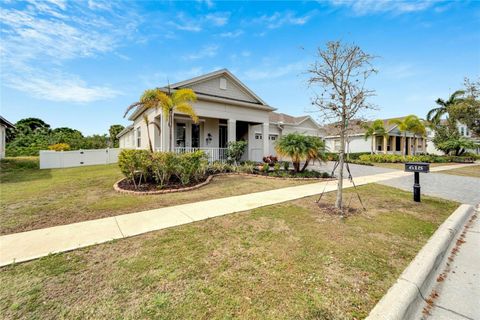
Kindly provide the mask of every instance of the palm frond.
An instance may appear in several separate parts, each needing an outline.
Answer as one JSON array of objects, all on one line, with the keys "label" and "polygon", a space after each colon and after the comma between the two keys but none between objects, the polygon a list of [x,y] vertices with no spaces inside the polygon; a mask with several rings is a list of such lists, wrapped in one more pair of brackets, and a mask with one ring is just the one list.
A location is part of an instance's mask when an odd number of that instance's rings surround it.
[{"label": "palm frond", "polygon": [[197,99],[195,92],[191,89],[185,88],[184,89],[180,89],[172,93],[171,97],[174,105],[178,105],[186,102],[187,103],[195,102]]},{"label": "palm frond", "polygon": [[132,109],[142,106],[142,103],[140,102],[136,102],[128,106],[123,116],[125,118]]},{"label": "palm frond", "polygon": [[178,104],[177,104],[175,108],[175,111],[178,112],[183,113],[187,115],[191,118],[194,123],[198,123],[199,118],[198,117],[193,108],[189,103],[185,102],[182,103]]}]

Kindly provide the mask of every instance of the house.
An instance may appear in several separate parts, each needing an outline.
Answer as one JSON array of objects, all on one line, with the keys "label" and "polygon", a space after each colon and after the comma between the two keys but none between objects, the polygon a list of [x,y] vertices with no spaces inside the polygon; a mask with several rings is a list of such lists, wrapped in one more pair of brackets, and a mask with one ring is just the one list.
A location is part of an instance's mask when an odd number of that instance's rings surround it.
[{"label": "house", "polygon": [[[466,125],[461,123],[457,121],[456,126],[461,136],[474,141],[478,145],[476,149],[466,151],[475,154],[480,154],[480,137],[474,133],[470,131]],[[430,128],[427,128],[427,153],[431,154],[442,155],[444,154],[444,152],[436,148],[432,141],[435,135],[435,131]]]},{"label": "house", "polygon": [[14,125],[1,116],[0,117],[0,159],[3,159],[5,156],[6,136],[6,129],[9,128],[14,128]]},{"label": "house", "polygon": [[[296,117],[274,112],[276,109],[269,105],[244,84],[227,69],[222,69],[165,87],[159,89],[165,92],[186,88],[192,89],[197,94],[197,101],[193,103],[193,107],[199,118],[199,123],[195,124],[185,115],[179,113],[174,115],[174,124],[173,151],[178,153],[194,151],[199,149],[206,152],[210,161],[225,160],[228,142],[243,140],[248,142],[247,150],[243,156],[244,160],[262,161],[263,156],[275,155],[275,143],[284,133],[297,132],[321,137],[321,128],[310,116]],[[119,139],[121,148],[147,149],[149,135],[154,149],[160,151],[167,151],[169,147],[169,127],[160,110],[137,108],[128,119],[134,122],[117,135]],[[149,125],[147,131],[147,126],[143,118],[144,113],[152,121],[159,125]]]},{"label": "house", "polygon": [[[365,130],[364,125],[370,125],[372,121],[351,120],[348,127],[346,146],[346,150],[350,153],[369,152],[373,149],[374,153],[391,154],[402,154],[403,149],[407,155],[421,153],[425,153],[427,149],[427,143],[426,138],[410,132],[400,132],[396,125],[389,123],[394,119],[402,119],[405,117],[398,117],[400,118],[382,119],[387,134],[384,136],[369,137],[365,139]],[[334,124],[330,124],[323,127],[325,131],[325,135],[324,139],[328,150],[332,152],[338,152],[340,148],[340,139],[338,126]]]}]

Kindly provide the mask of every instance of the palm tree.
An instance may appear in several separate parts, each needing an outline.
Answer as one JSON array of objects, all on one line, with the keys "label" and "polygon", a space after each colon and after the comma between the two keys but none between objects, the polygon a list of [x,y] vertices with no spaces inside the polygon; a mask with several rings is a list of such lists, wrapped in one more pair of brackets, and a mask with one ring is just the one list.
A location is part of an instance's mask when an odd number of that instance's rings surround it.
[{"label": "palm tree", "polygon": [[462,90],[456,90],[446,101],[440,98],[435,101],[438,107],[432,108],[427,114],[427,121],[432,122],[430,123],[438,124],[442,116],[449,113],[450,108],[466,100],[462,97],[466,92]]},{"label": "palm tree", "polygon": [[197,124],[199,119],[193,108],[192,103],[196,101],[197,99],[195,92],[191,89],[181,89],[177,90],[172,93],[170,91],[170,87],[168,87],[169,93],[168,95],[162,92],[163,94],[161,97],[161,106],[163,111],[163,115],[167,120],[167,125],[168,123],[170,133],[169,138],[169,151],[172,151],[173,137],[174,133],[173,132],[174,114],[177,112],[185,114],[190,117],[195,124]]},{"label": "palm tree", "polygon": [[[276,149],[279,155],[290,157],[295,172],[303,172],[311,161],[319,160],[323,162],[326,158],[325,149],[325,144],[320,138],[312,136],[308,136],[297,133],[291,133],[281,137],[277,142]],[[300,167],[300,161],[306,161],[301,169]]]},{"label": "palm tree", "polygon": [[[140,100],[128,106],[124,114],[125,118],[129,112],[135,108],[144,107],[146,112],[149,109],[156,109],[160,107],[161,97],[162,92],[158,89],[146,89],[140,98]],[[149,148],[150,152],[153,152],[153,148],[150,135],[149,124],[156,125],[159,130],[161,128],[154,122],[150,122],[147,114],[144,111],[143,119],[147,127],[147,135],[149,144]]]},{"label": "palm tree", "polygon": [[[170,137],[169,140],[169,151],[172,150],[174,113],[177,112],[187,114],[192,119],[194,123],[198,123],[198,118],[191,104],[192,102],[196,101],[196,96],[192,89],[179,89],[170,94],[170,87],[169,90],[169,94],[167,94],[158,88],[154,89],[149,89],[144,92],[139,101],[132,104],[127,108],[124,117],[133,109],[139,107],[143,107],[146,109],[154,109],[161,108],[163,115],[167,121],[169,128]],[[155,125],[160,132],[160,126],[154,122],[150,122],[146,113],[144,113],[143,118],[147,126],[147,133],[150,151],[153,151],[149,130],[149,124]]]},{"label": "palm tree", "polygon": [[407,138],[406,136],[407,132],[419,133],[421,132],[423,136],[425,132],[425,128],[421,120],[417,116],[413,115],[409,115],[402,119],[393,119],[389,121],[389,124],[397,125],[398,130],[403,134],[402,139],[404,144],[404,148],[402,148],[402,156],[406,157],[405,156],[407,147],[406,144]]},{"label": "palm tree", "polygon": [[373,156],[374,150],[374,146],[376,138],[376,136],[380,136],[384,137],[388,134],[387,133],[385,129],[383,120],[378,119],[374,121],[369,125],[367,124],[363,124],[363,128],[367,131],[365,131],[365,142],[370,136],[372,140],[371,145],[371,153]]},{"label": "palm tree", "polygon": [[[414,138],[417,138],[417,135],[420,135],[421,137],[425,137],[426,133],[426,128],[424,122],[425,121],[423,121],[417,117],[413,119],[412,118],[410,125],[410,130],[408,130],[414,134]],[[414,155],[416,155],[417,150],[417,146],[415,146],[414,151]],[[424,152],[427,150],[423,150]]]}]

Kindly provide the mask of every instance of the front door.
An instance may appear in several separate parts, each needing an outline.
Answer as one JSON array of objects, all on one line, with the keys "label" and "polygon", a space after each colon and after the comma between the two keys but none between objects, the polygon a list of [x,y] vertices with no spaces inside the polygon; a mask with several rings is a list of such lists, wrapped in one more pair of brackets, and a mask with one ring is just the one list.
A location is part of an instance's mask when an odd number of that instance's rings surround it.
[{"label": "front door", "polygon": [[227,148],[228,142],[228,133],[227,128],[229,128],[225,125],[220,125],[219,128],[219,148]]},{"label": "front door", "polygon": [[192,124],[191,131],[191,147],[195,148],[199,148],[200,146],[200,125],[198,124]]}]

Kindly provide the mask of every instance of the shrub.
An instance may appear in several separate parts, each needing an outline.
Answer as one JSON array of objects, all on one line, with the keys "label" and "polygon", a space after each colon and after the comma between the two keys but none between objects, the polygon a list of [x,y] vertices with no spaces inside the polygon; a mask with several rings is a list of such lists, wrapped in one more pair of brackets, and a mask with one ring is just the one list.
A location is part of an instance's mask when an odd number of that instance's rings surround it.
[{"label": "shrub", "polygon": [[226,173],[231,172],[234,170],[232,166],[226,163],[216,161],[212,163],[210,163],[207,167],[207,173],[210,174]]},{"label": "shrub", "polygon": [[245,163],[240,166],[237,167],[237,171],[239,172],[253,174],[255,170],[255,165],[250,163]]},{"label": "shrub", "polygon": [[175,174],[178,178],[183,186],[187,185],[192,182],[197,181],[204,176],[207,168],[206,161],[206,154],[202,151],[196,151],[189,153],[184,153],[177,156],[175,170]]},{"label": "shrub", "polygon": [[362,164],[369,163],[393,163],[416,162],[439,163],[458,162],[462,163],[467,162],[472,162],[475,160],[470,157],[444,156],[432,155],[408,155],[404,157],[400,155],[390,154],[376,154],[372,155],[368,154],[369,155],[360,155],[358,160],[349,162]]},{"label": "shrub", "polygon": [[322,178],[329,178],[332,176],[330,174],[326,172],[322,172],[321,175]]},{"label": "shrub", "polygon": [[[151,165],[151,161],[147,150],[139,150],[123,149],[120,153],[118,159],[118,164],[122,173],[124,174],[126,178],[132,182],[137,189],[143,180],[147,181],[149,177],[148,170]],[[138,177],[138,181],[136,180]]]},{"label": "shrub", "polygon": [[284,161],[282,162],[283,166],[283,169],[286,171],[290,170],[289,169],[290,163],[288,161]]},{"label": "shrub", "polygon": [[159,185],[160,189],[161,188],[168,183],[175,172],[176,158],[176,154],[169,152],[155,152],[151,155],[152,159],[151,166],[151,170],[155,180]]},{"label": "shrub", "polygon": [[274,164],[274,170],[275,172],[279,172],[281,167],[280,162],[279,164],[278,162]]},{"label": "shrub", "polygon": [[0,171],[4,172],[9,170],[13,170],[18,171],[16,170],[33,169],[39,169],[39,158],[37,157],[33,157],[29,156],[31,157],[8,157],[1,159],[0,164]]},{"label": "shrub", "polygon": [[233,142],[229,142],[228,145],[227,152],[227,156],[229,160],[236,164],[239,162],[245,151],[247,147],[247,142],[243,141],[237,141]]},{"label": "shrub", "polygon": [[262,171],[268,173],[270,167],[268,163],[264,163],[262,167]]},{"label": "shrub", "polygon": [[57,151],[66,151],[70,150],[70,145],[66,143],[59,143],[48,146],[49,151],[50,150]]}]

